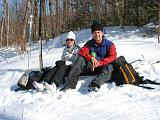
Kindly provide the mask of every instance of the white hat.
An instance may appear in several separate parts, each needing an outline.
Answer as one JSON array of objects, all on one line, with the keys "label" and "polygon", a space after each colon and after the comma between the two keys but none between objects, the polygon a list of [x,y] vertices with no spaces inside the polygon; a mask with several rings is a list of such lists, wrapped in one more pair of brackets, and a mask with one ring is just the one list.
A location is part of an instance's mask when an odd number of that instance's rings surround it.
[{"label": "white hat", "polygon": [[70,31],[67,36],[67,39],[71,39],[75,40],[75,33],[71,31]]}]

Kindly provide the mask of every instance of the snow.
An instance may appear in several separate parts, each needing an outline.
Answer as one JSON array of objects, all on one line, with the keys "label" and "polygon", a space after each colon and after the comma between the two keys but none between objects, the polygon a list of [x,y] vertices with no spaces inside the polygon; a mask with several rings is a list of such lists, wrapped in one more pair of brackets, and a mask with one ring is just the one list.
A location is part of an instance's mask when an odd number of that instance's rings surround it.
[{"label": "snow", "polygon": [[[0,120],[160,120],[160,86],[156,85],[146,85],[156,88],[152,90],[145,89],[131,85],[116,86],[112,83],[104,84],[98,92],[92,92],[88,93],[87,88],[94,76],[88,77],[81,76],[76,88],[76,89],[63,92],[58,91],[52,95],[49,91],[44,93],[31,90],[27,91],[21,91],[15,92],[16,84],[18,80],[24,72],[25,70],[32,69],[39,69],[39,63],[38,56],[40,52],[38,46],[40,45],[32,46],[32,54],[28,64],[28,54],[17,55],[14,49],[0,49],[0,108]],[[115,43],[117,50],[118,56],[124,55],[127,61],[131,62],[135,60],[142,60],[133,63],[134,68],[139,72],[146,78],[160,82],[160,61],[160,54],[160,44],[157,43],[157,37],[155,36],[146,38],[142,36],[141,30],[134,27],[126,27],[123,31],[118,27],[106,27],[105,32],[105,37]],[[55,66],[55,61],[59,60],[63,49],[62,46],[65,40],[66,34],[63,34],[48,42],[49,43],[44,43],[43,52],[44,67]],[[89,29],[79,31],[75,31],[77,39],[77,43],[81,46],[88,40],[92,37]]]}]

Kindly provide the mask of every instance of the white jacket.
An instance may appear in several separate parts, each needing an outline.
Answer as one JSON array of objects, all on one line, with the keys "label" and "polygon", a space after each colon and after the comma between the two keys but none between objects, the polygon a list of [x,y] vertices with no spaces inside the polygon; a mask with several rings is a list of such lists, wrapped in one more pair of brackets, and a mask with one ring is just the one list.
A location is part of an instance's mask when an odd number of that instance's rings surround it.
[{"label": "white jacket", "polygon": [[70,48],[66,48],[68,47],[66,45],[65,48],[64,47],[63,52],[61,58],[63,61],[66,61],[66,65],[68,65],[73,64],[78,57],[78,52],[80,48],[78,45],[75,45]]}]

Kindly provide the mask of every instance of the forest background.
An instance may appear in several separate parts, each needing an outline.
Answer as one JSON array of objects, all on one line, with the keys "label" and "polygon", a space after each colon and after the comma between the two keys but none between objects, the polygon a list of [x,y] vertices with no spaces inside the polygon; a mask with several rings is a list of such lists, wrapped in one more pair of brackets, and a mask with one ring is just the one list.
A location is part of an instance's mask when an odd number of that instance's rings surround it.
[{"label": "forest background", "polygon": [[[159,0],[0,0],[0,48],[16,47],[18,46],[22,52],[25,52],[29,41],[37,42],[41,39],[47,41],[63,33],[70,31],[70,30],[75,31],[90,28],[93,20],[97,20],[98,21],[105,26],[121,26],[122,30],[127,26],[133,26],[142,27],[148,23],[152,23],[160,26],[160,4]],[[159,36],[160,32],[159,27],[156,27],[144,32],[144,37],[148,34],[156,33],[158,36],[158,42],[160,42]]]}]

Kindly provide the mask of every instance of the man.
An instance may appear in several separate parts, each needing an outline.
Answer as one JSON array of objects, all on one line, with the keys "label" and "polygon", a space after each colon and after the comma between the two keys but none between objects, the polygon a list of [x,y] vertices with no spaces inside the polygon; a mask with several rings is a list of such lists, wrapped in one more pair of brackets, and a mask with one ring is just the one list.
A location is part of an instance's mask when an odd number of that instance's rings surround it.
[{"label": "man", "polygon": [[97,91],[100,87],[103,84],[110,80],[112,71],[113,71],[113,67],[110,63],[114,61],[115,60],[117,56],[116,49],[114,43],[106,39],[105,39],[102,25],[100,24],[96,21],[94,21],[92,27],[91,25],[91,30],[93,38],[86,43],[79,51],[79,57],[75,62],[70,72],[67,80],[66,81],[65,86],[62,90],[64,91],[68,89],[75,89],[78,82],[79,76],[80,75],[96,75],[96,78],[91,82],[90,89],[91,90]]}]

